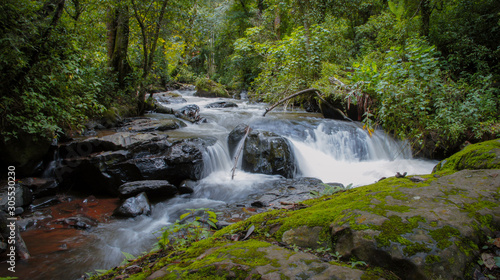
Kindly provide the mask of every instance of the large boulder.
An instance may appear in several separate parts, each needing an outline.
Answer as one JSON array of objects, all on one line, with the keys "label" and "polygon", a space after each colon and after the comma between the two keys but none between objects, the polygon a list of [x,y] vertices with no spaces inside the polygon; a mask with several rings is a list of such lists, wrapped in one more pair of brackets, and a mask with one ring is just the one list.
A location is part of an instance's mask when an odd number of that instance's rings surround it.
[{"label": "large boulder", "polygon": [[[273,175],[281,175],[287,178],[293,178],[297,170],[294,154],[289,141],[283,137],[271,132],[256,130],[251,130],[245,140],[241,157],[242,163],[242,169],[247,172],[258,173]],[[243,126],[237,126],[230,134],[228,138],[228,145],[231,153],[235,154],[239,142],[244,138],[246,132]]]},{"label": "large boulder", "polygon": [[[187,179],[198,180],[202,178],[203,164],[203,152],[206,146],[213,145],[216,140],[212,138],[201,139],[197,138],[168,141],[166,136],[153,133],[136,134],[125,132],[114,135],[82,141],[84,144],[71,143],[61,148],[73,147],[72,153],[59,153],[67,155],[60,162],[54,173],[63,187],[71,187],[92,193],[99,193],[115,195],[119,194],[118,187],[127,182],[146,180],[167,180],[176,185]],[[87,149],[83,149],[84,153],[75,152],[80,145],[86,145]],[[110,149],[106,151],[101,151],[106,148]]]},{"label": "large boulder", "polygon": [[434,168],[433,172],[448,170],[451,171],[456,171],[466,169],[500,169],[500,138],[495,140],[487,141],[480,143],[466,146],[463,150],[440,162]]}]

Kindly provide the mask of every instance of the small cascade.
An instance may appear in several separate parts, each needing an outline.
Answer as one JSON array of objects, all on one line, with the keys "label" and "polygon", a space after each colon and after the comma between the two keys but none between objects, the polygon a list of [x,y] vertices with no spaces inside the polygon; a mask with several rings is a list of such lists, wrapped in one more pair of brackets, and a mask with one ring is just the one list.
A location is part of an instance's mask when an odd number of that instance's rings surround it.
[{"label": "small cascade", "polygon": [[233,164],[228,151],[227,145],[218,140],[214,145],[207,147],[207,148],[203,155],[204,165],[203,177],[206,177],[215,172],[228,172],[228,174],[231,169]]}]

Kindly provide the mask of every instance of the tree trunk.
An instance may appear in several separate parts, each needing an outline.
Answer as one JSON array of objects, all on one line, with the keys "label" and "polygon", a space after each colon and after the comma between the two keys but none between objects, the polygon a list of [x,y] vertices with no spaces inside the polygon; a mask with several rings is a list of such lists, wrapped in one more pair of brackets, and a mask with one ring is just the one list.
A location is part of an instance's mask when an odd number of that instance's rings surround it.
[{"label": "tree trunk", "polygon": [[127,57],[129,38],[129,12],[127,6],[118,3],[109,14],[108,22],[107,26],[108,30],[108,65],[112,70],[113,72],[117,73],[119,86],[121,88],[125,88],[125,78],[131,72],[131,68],[128,62]]},{"label": "tree trunk", "polygon": [[428,38],[430,26],[430,18],[432,10],[430,6],[430,0],[422,0],[421,3],[421,7],[422,27],[422,35]]}]

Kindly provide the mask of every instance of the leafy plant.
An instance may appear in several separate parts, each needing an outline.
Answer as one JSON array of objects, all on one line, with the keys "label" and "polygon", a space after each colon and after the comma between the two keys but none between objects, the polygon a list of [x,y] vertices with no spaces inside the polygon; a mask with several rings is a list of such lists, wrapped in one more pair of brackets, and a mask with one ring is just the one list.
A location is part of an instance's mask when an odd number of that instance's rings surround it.
[{"label": "leafy plant", "polygon": [[[172,224],[166,227],[162,228],[161,236],[157,237],[158,241],[155,248],[165,249],[170,246],[171,246],[177,249],[184,248],[192,243],[209,237],[212,233],[211,228],[217,228],[216,223],[218,222],[216,213],[205,208],[198,209],[189,209],[189,211],[183,214]],[[210,229],[203,225],[203,222],[208,223]],[[202,212],[201,216],[197,214]]]}]

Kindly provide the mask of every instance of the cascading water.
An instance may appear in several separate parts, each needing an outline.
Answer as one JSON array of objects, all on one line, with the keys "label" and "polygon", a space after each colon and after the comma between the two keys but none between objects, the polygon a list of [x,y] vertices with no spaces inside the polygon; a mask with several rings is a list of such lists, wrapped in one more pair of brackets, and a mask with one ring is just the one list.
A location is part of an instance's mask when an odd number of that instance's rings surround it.
[{"label": "cascading water", "polygon": [[[372,183],[383,177],[393,176],[397,172],[407,172],[411,174],[421,174],[430,173],[436,162],[412,159],[410,149],[406,143],[393,140],[382,131],[377,130],[371,136],[356,123],[322,119],[319,114],[311,114],[303,112],[272,112],[262,118],[265,104],[252,104],[245,100],[224,100],[238,103],[238,108],[209,109],[204,106],[218,100],[194,97],[194,91],[180,92],[188,103],[165,105],[177,109],[188,104],[196,104],[201,108],[201,115],[208,120],[204,124],[189,124],[185,127],[168,133],[170,137],[212,136],[218,139],[214,145],[207,148],[203,155],[204,163],[203,179],[195,183],[193,194],[177,196],[164,202],[157,203],[153,206],[152,215],[123,220],[116,220],[100,225],[95,230],[83,233],[84,245],[48,257],[38,269],[42,270],[50,265],[51,271],[29,274],[30,279],[75,279],[84,273],[96,269],[108,269],[119,264],[123,258],[122,252],[137,255],[150,249],[155,240],[154,233],[176,220],[186,209],[222,207],[227,204],[242,201],[250,195],[266,190],[267,182],[279,180],[280,176],[253,174],[237,170],[234,179],[231,179],[231,170],[234,164],[227,146],[227,136],[232,129],[243,122],[255,129],[269,131],[287,138],[292,144],[301,177],[317,177],[325,182],[339,182],[346,185],[351,183],[355,186]],[[166,116],[152,113],[150,117],[161,118]],[[31,269],[28,264],[23,269]]]}]

